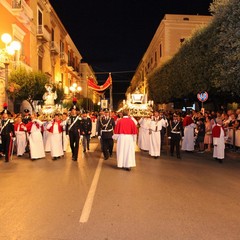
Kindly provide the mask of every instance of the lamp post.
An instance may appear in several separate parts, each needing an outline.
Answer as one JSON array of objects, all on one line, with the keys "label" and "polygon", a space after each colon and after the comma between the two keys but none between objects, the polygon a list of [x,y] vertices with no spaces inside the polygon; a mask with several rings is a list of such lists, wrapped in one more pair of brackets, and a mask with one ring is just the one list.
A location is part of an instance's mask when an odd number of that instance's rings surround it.
[{"label": "lamp post", "polygon": [[1,41],[5,44],[5,48],[1,49],[0,50],[1,61],[4,65],[5,69],[5,100],[8,105],[8,97],[7,93],[8,83],[8,77],[10,60],[10,56],[13,56],[16,52],[18,53],[21,48],[21,43],[18,41],[12,41],[12,38],[10,34],[6,33],[5,33],[1,35]]},{"label": "lamp post", "polygon": [[73,93],[74,98],[76,94],[77,93],[78,93],[82,91],[82,87],[77,84],[78,83],[74,83],[70,86],[69,90]]}]

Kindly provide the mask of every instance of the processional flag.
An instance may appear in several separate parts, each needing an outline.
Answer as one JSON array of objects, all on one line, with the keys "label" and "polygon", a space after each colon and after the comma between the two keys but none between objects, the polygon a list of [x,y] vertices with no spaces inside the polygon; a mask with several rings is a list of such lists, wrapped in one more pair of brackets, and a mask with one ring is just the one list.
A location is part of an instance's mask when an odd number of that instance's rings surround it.
[{"label": "processional flag", "polygon": [[104,93],[112,84],[111,72],[110,74],[109,72],[109,76],[108,78],[103,85],[100,85],[100,86],[95,83],[93,77],[89,77],[88,80],[88,87],[100,94]]}]

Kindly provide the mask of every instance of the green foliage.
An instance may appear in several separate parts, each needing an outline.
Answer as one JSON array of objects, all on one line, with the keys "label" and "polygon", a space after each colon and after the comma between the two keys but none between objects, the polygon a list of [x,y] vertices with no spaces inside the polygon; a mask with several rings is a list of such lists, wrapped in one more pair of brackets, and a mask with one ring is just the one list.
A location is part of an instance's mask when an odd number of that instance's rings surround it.
[{"label": "green foliage", "polygon": [[9,87],[13,84],[15,84],[19,86],[19,87],[18,91],[9,92],[10,97],[20,101],[28,99],[33,100],[37,100],[42,99],[43,94],[47,90],[45,89],[45,85],[49,80],[47,75],[43,73],[39,72],[29,72],[25,69],[23,68],[19,68],[11,72],[9,79]]},{"label": "green foliage", "polygon": [[167,62],[149,76],[148,82],[149,94],[150,98],[159,103],[166,103],[172,101],[173,99],[196,98],[197,93],[201,91],[207,91],[212,97],[221,96],[223,101],[223,96],[228,96],[235,97],[239,96],[240,88],[240,23],[239,19],[240,13],[240,0],[218,0],[213,3],[210,8],[215,15],[212,23],[196,32],[193,37],[185,41],[178,53]]},{"label": "green foliage", "polygon": [[[32,72],[28,71],[24,68],[19,68],[13,71],[12,71],[9,78],[9,82],[8,93],[11,98],[19,102],[23,101],[28,99],[30,102],[34,100],[42,100],[43,95],[46,91],[45,84],[50,82],[49,81],[49,77],[45,74],[41,72]],[[57,96],[56,103],[60,103],[64,98],[64,90],[55,85],[52,86],[54,86],[53,91],[57,91]]]}]

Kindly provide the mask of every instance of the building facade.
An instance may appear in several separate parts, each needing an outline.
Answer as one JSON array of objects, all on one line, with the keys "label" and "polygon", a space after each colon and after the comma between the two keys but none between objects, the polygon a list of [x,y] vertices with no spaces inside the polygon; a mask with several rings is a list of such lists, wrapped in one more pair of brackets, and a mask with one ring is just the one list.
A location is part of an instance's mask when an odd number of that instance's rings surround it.
[{"label": "building facade", "polygon": [[[18,40],[21,44],[21,48],[6,64],[4,50],[6,47],[4,43],[0,42],[1,55],[0,62],[0,90],[4,93],[0,99],[0,107],[6,99],[6,97],[7,77],[10,71],[18,66],[24,67],[31,71],[41,71],[49,76],[49,82],[64,89],[65,97],[70,99],[74,93],[70,91],[73,84],[80,86],[82,89],[81,95],[84,97],[93,96],[93,93],[87,87],[87,80],[86,76],[95,75],[92,69],[86,62],[88,75],[81,73],[81,63],[82,57],[79,51],[56,13],[48,0],[0,0],[0,36],[4,33],[9,33],[13,39]],[[98,98],[93,98],[94,103],[98,102]]]},{"label": "building facade", "polygon": [[189,15],[184,15],[166,14],[160,23],[148,47],[141,60],[131,81],[131,87],[129,87],[126,94],[132,93],[138,88],[143,94],[147,94],[148,75],[152,73],[154,69],[159,68],[162,64],[168,60],[177,53],[185,39],[190,38],[195,31],[200,28],[207,25],[211,21],[212,17],[211,16]]}]

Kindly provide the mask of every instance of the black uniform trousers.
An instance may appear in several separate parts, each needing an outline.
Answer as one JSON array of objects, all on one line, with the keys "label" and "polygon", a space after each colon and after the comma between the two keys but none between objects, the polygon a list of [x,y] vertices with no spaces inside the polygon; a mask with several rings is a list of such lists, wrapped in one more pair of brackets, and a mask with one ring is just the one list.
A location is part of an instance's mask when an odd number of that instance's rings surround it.
[{"label": "black uniform trousers", "polygon": [[80,136],[78,131],[69,131],[70,149],[71,147],[72,155],[72,159],[76,161],[77,161],[79,148],[79,142]]},{"label": "black uniform trousers", "polygon": [[114,142],[112,138],[104,138],[100,139],[102,140],[102,149],[104,156],[105,159],[109,158],[109,156],[112,156]]},{"label": "black uniform trousers", "polygon": [[170,152],[172,156],[174,152],[174,148],[176,147],[176,151],[177,157],[180,157],[180,146],[181,134],[179,133],[170,133],[171,138],[170,143]]},{"label": "black uniform trousers", "polygon": [[2,149],[3,153],[5,156],[5,161],[8,162],[10,158],[12,150],[13,145],[12,136],[11,138],[10,134],[3,134],[1,135],[2,145]]}]

